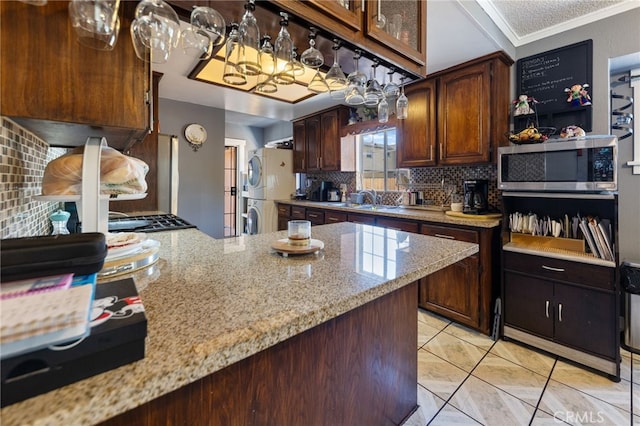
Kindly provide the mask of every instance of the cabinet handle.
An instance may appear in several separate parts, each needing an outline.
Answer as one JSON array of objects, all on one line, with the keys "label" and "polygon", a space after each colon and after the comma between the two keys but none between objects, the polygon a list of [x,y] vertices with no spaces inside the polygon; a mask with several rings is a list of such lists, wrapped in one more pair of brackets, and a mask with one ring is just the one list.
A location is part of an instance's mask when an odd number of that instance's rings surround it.
[{"label": "cabinet handle", "polygon": [[377,22],[380,22],[381,10],[381,1],[383,0],[378,0],[377,14],[376,18]]},{"label": "cabinet handle", "polygon": [[315,218],[320,217],[316,214],[309,214],[307,215],[311,218]]},{"label": "cabinet handle", "polygon": [[547,300],[545,303],[545,312],[546,318],[549,318],[549,308],[550,302]]},{"label": "cabinet handle", "polygon": [[443,145],[444,144],[440,143],[440,159],[443,159]]},{"label": "cabinet handle", "polygon": [[447,235],[441,234],[437,234],[437,233],[433,235],[436,237],[451,239],[455,240],[455,237]]},{"label": "cabinet handle", "polygon": [[361,5],[362,12],[366,11],[365,10],[365,6],[366,0],[362,0]]},{"label": "cabinet handle", "polygon": [[430,147],[430,154],[429,159],[431,160],[435,159],[433,157],[433,144],[431,144]]},{"label": "cabinet handle", "polygon": [[337,218],[330,217],[326,220],[334,222],[336,222],[340,220]]},{"label": "cabinet handle", "polygon": [[542,268],[546,270],[557,272],[563,272],[566,270],[562,268],[557,268],[551,267],[544,265],[542,265]]},{"label": "cabinet handle", "polygon": [[559,322],[562,322],[562,306],[561,302],[558,306],[559,320]]}]

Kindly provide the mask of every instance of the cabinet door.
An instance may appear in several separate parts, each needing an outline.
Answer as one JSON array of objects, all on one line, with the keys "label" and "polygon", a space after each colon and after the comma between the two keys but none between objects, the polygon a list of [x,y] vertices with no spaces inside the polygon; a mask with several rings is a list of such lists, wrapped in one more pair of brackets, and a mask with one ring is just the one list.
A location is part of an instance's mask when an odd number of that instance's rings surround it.
[{"label": "cabinet door", "polygon": [[69,23],[68,1],[51,1],[39,8],[18,1],[1,1],[0,6],[2,21],[0,40],[2,54],[0,64],[2,71],[0,108],[2,115],[29,120],[25,126],[33,130],[49,142],[66,146],[83,145],[88,136],[107,136],[110,147],[128,149],[134,137],[144,138],[150,126],[150,107],[145,95],[150,92],[151,78],[149,64],[137,58],[128,34],[134,6],[122,1],[120,11],[121,28],[118,42],[112,51],[100,51],[80,45]]},{"label": "cabinet door", "polygon": [[490,63],[485,62],[444,74],[439,78],[438,99],[438,123],[439,163],[443,165],[450,165],[489,162],[491,158],[490,145],[491,86]]},{"label": "cabinet door", "polygon": [[434,80],[425,80],[405,87],[405,93],[409,101],[408,119],[398,120],[399,125],[397,155],[397,167],[420,167],[436,165],[436,85]]},{"label": "cabinet door", "polygon": [[611,358],[616,358],[616,342],[615,338],[616,330],[614,321],[616,321],[615,299],[614,294],[581,288],[576,286],[572,286],[555,283],[555,299],[556,319],[554,339],[555,341],[575,348]]},{"label": "cabinet door", "polygon": [[306,128],[306,171],[309,172],[321,171],[320,164],[321,149],[320,145],[322,142],[321,135],[320,116],[313,116],[305,120]]},{"label": "cabinet door", "polygon": [[341,147],[341,140],[339,134],[339,115],[338,110],[332,110],[321,114],[320,118],[321,130],[320,153],[319,161],[321,170],[326,171],[340,171]]},{"label": "cabinet door", "polygon": [[554,313],[553,302],[553,283],[548,281],[508,271],[504,271],[504,324],[547,338],[553,338],[553,317]]},{"label": "cabinet door", "polygon": [[426,1],[416,0],[403,1],[399,0],[368,0],[365,9],[365,36],[389,48],[419,64],[426,65]]},{"label": "cabinet door", "polygon": [[307,2],[312,6],[323,12],[323,13],[332,17],[351,29],[357,31],[361,31],[362,27],[362,17],[361,0],[308,0]]},{"label": "cabinet door", "polygon": [[478,279],[479,259],[477,255],[473,255],[445,268],[435,272],[420,280],[419,287],[419,306],[434,311],[454,320],[478,328],[480,316],[479,301],[479,284]]},{"label": "cabinet door", "polygon": [[306,172],[306,154],[307,150],[306,145],[307,145],[305,120],[300,120],[293,123],[293,173],[302,173]]}]

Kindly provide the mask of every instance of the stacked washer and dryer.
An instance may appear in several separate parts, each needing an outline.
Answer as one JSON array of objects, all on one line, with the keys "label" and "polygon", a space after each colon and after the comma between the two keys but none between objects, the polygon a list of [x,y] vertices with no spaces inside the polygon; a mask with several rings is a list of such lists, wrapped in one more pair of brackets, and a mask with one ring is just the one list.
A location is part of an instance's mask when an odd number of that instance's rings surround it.
[{"label": "stacked washer and dryer", "polygon": [[295,191],[295,176],[293,172],[293,151],[289,149],[267,148],[261,148],[256,150],[249,151],[247,176],[248,186],[246,233],[250,235],[277,231],[277,209],[275,200],[284,199],[289,199]]}]

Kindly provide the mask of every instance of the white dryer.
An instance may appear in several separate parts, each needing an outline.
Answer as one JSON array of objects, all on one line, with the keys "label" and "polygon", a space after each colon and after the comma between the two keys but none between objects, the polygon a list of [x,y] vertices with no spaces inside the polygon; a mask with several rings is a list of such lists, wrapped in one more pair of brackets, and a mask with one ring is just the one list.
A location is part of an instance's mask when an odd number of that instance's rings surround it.
[{"label": "white dryer", "polygon": [[295,176],[293,172],[293,151],[288,149],[264,148],[249,151],[248,170],[248,197],[251,199],[274,200],[279,199],[288,199],[291,194],[295,193]]},{"label": "white dryer", "polygon": [[247,210],[246,233],[250,235],[259,234],[277,231],[277,222],[278,216],[276,204],[273,200],[269,200],[247,199]]}]

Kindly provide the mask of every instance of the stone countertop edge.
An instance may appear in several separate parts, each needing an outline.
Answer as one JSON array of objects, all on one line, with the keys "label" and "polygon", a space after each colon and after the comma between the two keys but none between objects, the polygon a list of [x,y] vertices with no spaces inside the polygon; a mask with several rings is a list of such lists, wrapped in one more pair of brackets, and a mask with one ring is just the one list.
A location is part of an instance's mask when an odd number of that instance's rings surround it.
[{"label": "stone countertop edge", "polygon": [[447,215],[443,212],[400,207],[396,209],[369,210],[351,206],[341,206],[340,203],[310,201],[306,200],[295,200],[284,199],[280,200],[275,200],[275,203],[293,205],[297,205],[310,208],[324,209],[354,213],[380,216],[437,223],[459,225],[480,228],[492,228],[500,226],[501,219],[469,219],[456,217]]},{"label": "stone countertop edge", "polygon": [[[317,254],[284,257],[271,250],[271,243],[286,236],[287,231],[217,240],[195,229],[178,230],[147,234],[160,243],[159,273],[139,279],[133,273],[148,319],[148,331],[143,359],[3,408],[0,412],[2,425],[80,425],[95,424],[144,404],[302,332],[400,288],[418,279],[478,252],[478,245],[369,226],[345,222],[312,227],[312,237],[324,242],[326,248]],[[382,234],[386,247],[395,245],[394,259],[382,259],[395,265],[391,275],[383,277],[357,270],[354,266],[363,255],[362,238],[378,238]]]}]

